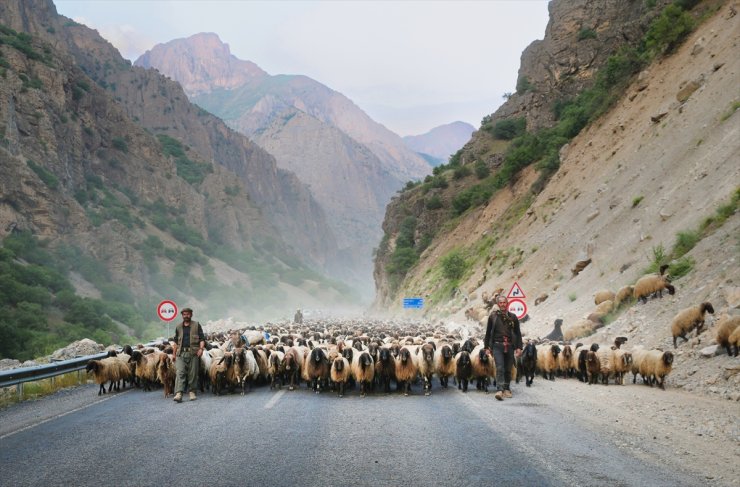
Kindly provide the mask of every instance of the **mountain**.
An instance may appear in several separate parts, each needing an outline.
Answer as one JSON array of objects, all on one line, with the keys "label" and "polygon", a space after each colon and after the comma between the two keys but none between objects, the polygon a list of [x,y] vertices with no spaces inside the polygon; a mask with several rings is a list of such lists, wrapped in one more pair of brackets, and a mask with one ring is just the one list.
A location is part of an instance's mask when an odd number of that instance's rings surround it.
[{"label": "mountain", "polygon": [[[250,316],[275,316],[294,307],[345,303],[353,299],[347,288],[321,275],[341,268],[343,261],[323,212],[305,185],[292,173],[278,168],[273,157],[212,115],[189,103],[179,84],[151,70],[134,67],[94,31],[57,14],[50,0],[1,2],[0,7],[0,205],[0,233],[4,240],[0,258],[5,288],[13,290],[0,296],[6,316],[0,327],[17,338],[30,333],[37,347],[48,347],[63,336],[68,340],[82,338],[89,331],[110,334],[106,340],[157,333],[152,310],[160,299],[170,298],[198,309],[199,319],[235,314]],[[34,318],[25,331],[15,324]],[[12,346],[25,347],[27,342],[19,338]]]},{"label": "mountain", "polygon": [[136,60],[135,65],[155,68],[180,83],[192,101],[223,119],[233,128],[248,136],[275,157],[279,167],[289,170],[310,186],[313,194],[326,214],[340,251],[352,263],[343,267],[352,283],[365,289],[365,296],[372,296],[372,251],[382,237],[381,224],[386,205],[392,196],[409,180],[422,178],[430,172],[430,167],[422,157],[407,148],[399,137],[371,119],[345,96],[306,76],[294,75],[269,75],[250,62],[237,59],[215,33],[202,33],[156,46]]},{"label": "mountain", "polygon": [[[594,311],[593,293],[602,289],[617,290],[667,263],[677,294],[640,305],[622,307],[588,325],[597,330],[593,340],[607,343],[620,333],[639,344],[671,348],[669,322],[680,309],[706,301],[731,312],[738,307],[737,235],[740,169],[736,162],[740,153],[736,88],[740,61],[734,53],[740,19],[728,2],[677,5],[671,2],[635,3],[635,9],[622,9],[616,2],[554,1],[549,4],[550,20],[543,40],[534,41],[522,54],[517,92],[482,124],[465,147],[428,180],[402,191],[389,205],[383,225],[385,235],[376,257],[377,310],[398,313],[401,296],[424,296],[426,317],[463,322],[469,316],[484,317],[483,298],[498,289],[509,290],[515,281],[526,291],[529,319],[524,328],[530,337],[546,336],[556,318],[564,319],[564,331]],[[703,336],[691,344],[692,348],[712,341]],[[690,349],[681,360],[699,353]]]},{"label": "mountain", "polygon": [[472,125],[459,121],[433,128],[425,134],[403,137],[404,142],[412,150],[423,155],[427,155],[444,163],[448,162],[449,158],[465,145],[469,141],[471,136],[476,129]]}]

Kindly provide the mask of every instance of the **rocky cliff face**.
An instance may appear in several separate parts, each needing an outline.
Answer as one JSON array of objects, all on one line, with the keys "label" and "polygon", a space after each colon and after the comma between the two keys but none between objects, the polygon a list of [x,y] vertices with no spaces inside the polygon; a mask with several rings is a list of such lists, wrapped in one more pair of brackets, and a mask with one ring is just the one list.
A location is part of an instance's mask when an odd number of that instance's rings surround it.
[{"label": "rocky cliff face", "polygon": [[[482,291],[490,293],[518,281],[532,299],[547,294],[547,301],[535,309],[530,298],[531,332],[545,335],[555,318],[564,318],[568,325],[591,311],[590,296],[599,288],[617,289],[636,280],[647,267],[658,245],[669,251],[680,232],[695,229],[700,221],[711,216],[717,207],[730,200],[739,182],[737,165],[725,164],[737,158],[735,110],[737,59],[730,54],[737,40],[737,16],[722,2],[701,4],[691,14],[696,18],[712,16],[673,53],[654,62],[631,80],[607,114],[603,114],[560,150],[560,167],[543,191],[531,191],[538,174],[532,165],[522,170],[479,207],[456,217],[451,200],[480,182],[473,175],[454,177],[450,169],[444,176],[447,187],[429,185],[429,191],[405,191],[389,205],[383,226],[386,236],[375,266],[378,308],[398,309],[400,296],[428,296],[428,315],[463,319],[462,307],[480,307]],[[545,40],[534,43],[523,55],[520,79],[524,74],[537,89],[515,95],[491,117],[494,121],[514,116],[526,116],[528,127],[553,125],[552,101],[590,84],[608,56],[605,45],[587,55],[581,44],[591,40],[592,33],[578,35],[584,26],[594,31],[598,38],[614,39],[609,48],[617,51],[624,41],[637,42],[647,28],[646,18],[653,18],[661,11],[661,3],[648,12],[628,13],[606,2],[551,2],[551,19]],[[461,164],[469,168],[482,164],[494,172],[500,169],[507,141],[496,140],[480,129],[461,153]],[[413,239],[422,253],[400,283],[389,273],[398,239],[410,217],[413,221]],[[683,280],[694,302],[715,298],[721,306],[732,305],[722,290],[702,286],[702,279],[721,287],[721,281],[737,274],[714,275],[706,267]],[[469,266],[458,281],[445,277],[441,261],[457,253]],[[570,270],[575,263],[591,257],[591,266],[572,280]],[[716,260],[726,266],[735,258],[722,248]],[[440,204],[430,208],[429,202],[436,194]],[[434,239],[425,246],[418,246],[429,235]],[[737,224],[737,215],[729,224],[730,232]],[[640,1],[634,8],[645,8]]]},{"label": "rocky cliff face", "polygon": [[381,239],[380,226],[386,205],[392,195],[408,180],[421,178],[431,170],[425,161],[405,147],[400,138],[376,123],[344,96],[305,76],[267,75],[252,63],[236,59],[214,34],[197,34],[186,39],[180,39],[156,46],[136,61],[136,65],[155,68],[170,77],[181,82],[187,94],[199,105],[223,118],[230,126],[247,135],[276,158],[278,166],[293,172],[310,187],[318,202],[329,217],[328,221],[341,252],[349,261],[335,262],[341,277],[362,288],[366,297],[372,296],[372,250]]},{"label": "rocky cliff face", "polygon": [[[305,304],[314,302],[308,293],[300,289],[302,279],[292,275],[290,286],[281,280],[285,271],[305,274],[305,263],[320,269],[334,264],[337,252],[321,208],[294,174],[279,169],[270,155],[211,115],[190,104],[178,84],[153,71],[131,67],[116,51],[93,31],[56,14],[53,3],[44,1],[0,3],[0,23],[18,31],[6,29],[2,52],[3,81],[0,85],[0,146],[2,198],[0,205],[0,227],[4,234],[24,229],[53,241],[70,243],[109,268],[113,281],[128,286],[143,302],[162,292],[162,277],[171,274],[176,290],[196,302],[196,282],[176,282],[176,275],[193,276],[229,293],[250,289],[256,292],[244,295],[241,303],[229,303],[223,312],[251,305],[254,311],[267,301]],[[199,262],[189,271],[177,266],[182,257]],[[256,289],[272,288],[271,298],[261,303]],[[153,242],[163,246],[148,249],[156,254],[145,257],[144,246]],[[317,300],[323,291],[311,292]],[[211,257],[199,257],[201,249]]]}]

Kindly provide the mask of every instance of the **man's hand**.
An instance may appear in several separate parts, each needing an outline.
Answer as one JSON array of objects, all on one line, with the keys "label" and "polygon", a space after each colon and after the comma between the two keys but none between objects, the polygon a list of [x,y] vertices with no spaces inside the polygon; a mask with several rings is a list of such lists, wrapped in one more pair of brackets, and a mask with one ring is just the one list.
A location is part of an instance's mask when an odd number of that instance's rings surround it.
[{"label": "man's hand", "polygon": [[203,353],[203,349],[199,348],[198,349],[196,353],[197,357],[201,357],[202,353]]},{"label": "man's hand", "polygon": [[522,352],[522,350],[520,349],[515,349],[515,357],[518,358],[521,356]]}]

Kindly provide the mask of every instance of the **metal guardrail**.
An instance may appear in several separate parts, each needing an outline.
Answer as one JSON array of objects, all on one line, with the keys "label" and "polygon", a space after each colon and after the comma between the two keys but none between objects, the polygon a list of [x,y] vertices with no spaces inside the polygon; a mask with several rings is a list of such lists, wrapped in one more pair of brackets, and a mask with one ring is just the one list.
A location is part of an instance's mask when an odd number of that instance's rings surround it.
[{"label": "metal guardrail", "polygon": [[[30,367],[21,367],[0,371],[0,388],[6,387],[17,386],[19,395],[22,397],[23,390],[22,385],[25,383],[51,378],[67,373],[85,369],[87,364],[91,360],[98,360],[108,356],[108,351],[96,354],[78,357],[71,359]],[[149,342],[143,346],[152,346],[159,342]]]},{"label": "metal guardrail", "polygon": [[84,369],[89,361],[105,358],[108,352],[102,352],[98,354],[80,357],[47,364],[30,367],[22,367],[0,371],[0,387],[7,387],[24,383],[50,378],[66,373]]}]

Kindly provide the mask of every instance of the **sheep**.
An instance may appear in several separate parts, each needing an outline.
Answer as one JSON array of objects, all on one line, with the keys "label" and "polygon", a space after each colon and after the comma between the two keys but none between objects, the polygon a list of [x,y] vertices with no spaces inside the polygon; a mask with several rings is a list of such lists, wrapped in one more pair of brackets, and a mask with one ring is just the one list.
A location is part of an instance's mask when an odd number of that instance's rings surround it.
[{"label": "sheep", "polygon": [[594,295],[594,304],[598,306],[603,302],[610,301],[614,302],[616,295],[615,293],[609,290],[599,290]]},{"label": "sheep", "polygon": [[631,370],[630,369],[632,364],[632,353],[618,348],[614,352],[613,368],[615,379],[615,384],[624,385],[624,374]]},{"label": "sheep", "polygon": [[573,351],[570,345],[564,345],[561,352],[558,356],[557,360],[558,370],[562,373],[565,378],[568,378],[570,374],[573,355]]},{"label": "sheep", "polygon": [[411,352],[408,347],[405,346],[400,349],[398,356],[395,360],[396,369],[395,367],[396,380],[399,384],[403,382],[404,388],[404,395],[408,396],[411,390],[411,382],[416,379],[417,373],[417,366],[414,360]]},{"label": "sheep", "polygon": [[555,372],[557,366],[558,356],[561,350],[557,344],[551,344],[553,345],[545,346],[537,350],[537,367],[543,375],[543,378],[554,380]]},{"label": "sheep", "polygon": [[435,354],[435,367],[442,387],[447,388],[449,377],[455,375],[455,367],[454,356],[452,348],[449,344],[444,344],[439,347]]},{"label": "sheep", "polygon": [[130,360],[136,364],[136,376],[143,383],[143,387],[145,391],[151,390],[151,385],[157,383],[157,371],[158,357],[162,352],[155,349],[156,351],[151,353],[145,354],[138,350],[133,351]]},{"label": "sheep", "polygon": [[289,390],[292,391],[295,389],[297,381],[301,374],[301,367],[303,363],[303,357],[304,355],[298,347],[290,347],[285,353],[283,360],[283,367],[290,381]]},{"label": "sheep", "polygon": [[126,366],[120,370],[122,374],[120,381],[115,382],[113,385],[114,390],[119,391],[122,384],[125,389],[126,382],[133,383],[135,368],[135,364],[130,362],[130,354],[125,352],[127,349],[130,353],[133,350],[128,345],[124,347],[123,352],[119,353],[114,350],[108,350],[108,357],[114,357]]},{"label": "sheep", "polygon": [[372,385],[375,375],[374,362],[369,352],[365,351],[355,355],[357,355],[356,360],[351,365],[352,374],[357,382],[360,384],[360,396],[365,398],[368,385]]},{"label": "sheep", "polygon": [[213,349],[209,350],[204,350],[200,358],[199,377],[200,387],[200,391],[204,393],[208,377],[208,373],[210,369],[213,359]]},{"label": "sheep", "polygon": [[603,347],[602,345],[596,353],[598,357],[600,366],[599,372],[601,379],[603,385],[608,385],[608,381],[610,376],[614,371],[614,351],[609,347]]},{"label": "sheep", "polygon": [[601,368],[599,357],[598,357],[596,352],[589,350],[586,354],[586,366],[588,377],[588,381],[589,385],[597,383],[598,378]]},{"label": "sheep", "polygon": [[575,277],[581,272],[592,262],[592,258],[589,258],[585,260],[577,261],[573,268],[571,270],[572,274],[571,279]]},{"label": "sheep", "polygon": [[460,389],[464,392],[467,392],[469,379],[470,380],[473,374],[471,358],[469,352],[462,350],[455,357],[455,377],[458,383],[458,389]]},{"label": "sheep", "polygon": [[615,296],[614,301],[615,308],[620,306],[624,303],[629,301],[632,299],[634,291],[634,286],[628,285],[623,287],[618,290]]},{"label": "sheep", "polygon": [[435,366],[434,355],[437,347],[432,343],[426,343],[417,349],[417,355],[418,371],[424,381],[424,392],[427,396],[431,394],[431,383],[432,377],[435,371]]},{"label": "sheep", "polygon": [[577,360],[577,368],[579,380],[583,382],[588,382],[588,365],[587,360],[588,356],[588,352],[597,352],[599,349],[599,345],[594,343],[587,349],[584,347],[577,347],[576,350],[578,359]]},{"label": "sheep", "polygon": [[316,394],[320,393],[322,384],[326,384],[330,374],[330,364],[323,349],[318,347],[311,350],[310,354],[306,356],[302,369],[302,373],[303,379],[309,382],[309,385]]},{"label": "sheep", "polygon": [[268,374],[270,378],[270,389],[273,389],[277,384],[278,388],[282,388],[284,369],[283,370],[284,352],[276,350],[271,353],[268,362]]},{"label": "sheep", "polygon": [[241,369],[243,392],[245,388],[251,391],[252,385],[259,379],[260,372],[256,357],[254,356],[254,352],[251,348],[244,350],[245,361]]},{"label": "sheep", "polygon": [[99,386],[98,395],[105,394],[105,382],[110,381],[108,392],[111,392],[114,383],[120,380],[125,376],[128,376],[129,372],[128,366],[114,357],[108,357],[98,360],[90,360],[86,366],[86,372],[92,372],[95,381]]},{"label": "sheep", "polygon": [[633,384],[636,384],[637,375],[640,374],[644,383],[647,384],[648,383],[646,377],[642,375],[640,371],[642,366],[643,360],[647,353],[647,350],[639,346],[632,348],[632,363],[630,369],[633,375]]},{"label": "sheep", "polygon": [[496,368],[494,359],[490,352],[485,349],[481,344],[472,351],[474,352],[470,355],[472,371],[472,375],[476,380],[476,388],[479,390],[484,390],[487,395],[489,392],[488,388],[491,377],[495,382],[496,372]]},{"label": "sheep", "polygon": [[163,353],[158,356],[157,377],[159,382],[163,384],[164,394],[164,398],[168,398],[169,394],[174,394],[174,391],[176,375],[175,364],[173,358],[169,354]]},{"label": "sheep", "polygon": [[563,320],[561,319],[556,319],[554,322],[554,328],[545,338],[546,340],[555,341],[562,341],[564,338],[562,330],[562,326]]},{"label": "sheep", "polygon": [[582,319],[577,322],[573,325],[564,331],[564,340],[569,341],[578,338],[588,336],[594,333],[597,328],[597,324],[590,320],[586,319]]},{"label": "sheep", "polygon": [[543,293],[535,299],[534,304],[536,306],[547,300],[549,296],[547,293]]},{"label": "sheep", "polygon": [[600,303],[591,314],[588,315],[587,319],[591,321],[596,323],[603,324],[603,320],[605,316],[613,310],[614,306],[612,300],[607,300]]},{"label": "sheep", "polygon": [[643,358],[641,366],[641,374],[643,378],[648,377],[648,382],[651,387],[657,383],[661,389],[665,390],[664,382],[667,375],[671,372],[674,356],[672,352],[668,351],[664,352],[660,350],[649,350]]},{"label": "sheep", "polygon": [[332,363],[330,370],[330,379],[338,388],[338,396],[341,398],[344,394],[344,389],[346,384],[349,379],[350,371],[350,366],[348,360],[341,356],[337,356]]},{"label": "sheep", "polygon": [[209,379],[212,385],[212,393],[219,396],[225,384],[227,371],[233,358],[230,353],[228,356],[224,355],[217,360],[213,360],[210,368],[208,372]]},{"label": "sheep", "polygon": [[268,378],[268,354],[269,350],[266,352],[265,350],[254,347],[250,347],[255,359],[259,372],[258,378],[261,383],[265,383]]},{"label": "sheep", "polygon": [[728,355],[738,356],[738,340],[740,339],[738,329],[740,329],[740,315],[732,316],[725,312],[718,319],[719,324],[716,331],[716,340],[718,344],[726,349]]},{"label": "sheep", "polygon": [[389,347],[380,347],[377,353],[378,358],[375,364],[375,373],[379,383],[385,393],[390,393],[390,384],[391,380],[396,380],[395,370],[396,368],[395,360]]},{"label": "sheep", "polygon": [[535,343],[529,340],[524,347],[520,356],[516,359],[517,367],[516,383],[520,382],[520,376],[524,375],[526,387],[530,387],[532,385],[536,370],[537,356],[537,349]]},{"label": "sheep", "polygon": [[636,282],[634,286],[633,297],[637,300],[642,300],[643,304],[647,302],[647,297],[655,293],[657,293],[660,298],[662,298],[662,290],[667,289],[670,295],[675,295],[675,287],[669,283],[668,276],[662,275],[650,274],[642,277]]},{"label": "sheep", "polygon": [[677,338],[680,337],[687,341],[686,335],[696,328],[696,337],[700,334],[704,325],[706,311],[714,315],[714,310],[710,302],[705,302],[698,305],[692,306],[681,311],[674,317],[671,323],[671,328],[673,339],[674,348],[677,348]]},{"label": "sheep", "polygon": [[738,357],[738,348],[740,348],[740,327],[736,327],[730,336],[728,340],[729,347],[725,347],[728,349],[728,355],[730,355],[729,350],[731,346],[734,350],[734,357]]}]

